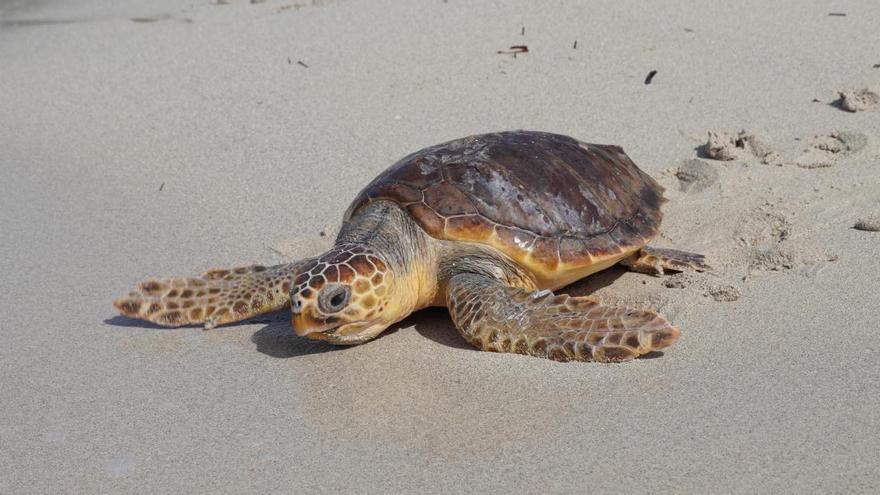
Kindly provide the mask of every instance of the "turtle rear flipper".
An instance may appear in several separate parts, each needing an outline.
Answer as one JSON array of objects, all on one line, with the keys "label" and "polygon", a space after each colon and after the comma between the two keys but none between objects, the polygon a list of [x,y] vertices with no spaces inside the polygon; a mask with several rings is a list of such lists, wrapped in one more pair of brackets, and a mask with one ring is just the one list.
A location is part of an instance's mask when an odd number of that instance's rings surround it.
[{"label": "turtle rear flipper", "polygon": [[507,285],[499,279],[478,274],[464,273],[451,277],[447,293],[447,301],[454,323],[466,340],[485,351],[510,352],[548,358],[559,361],[625,361],[646,353],[668,347],[676,341],[681,332],[661,316],[651,311],[620,307],[607,307],[590,297],[557,296],[547,290],[533,292]]},{"label": "turtle rear flipper", "polygon": [[662,275],[666,272],[696,271],[701,272],[712,271],[711,267],[707,264],[703,255],[673,249],[644,246],[635,254],[620,261],[620,263],[633,271],[657,275]]},{"label": "turtle rear flipper", "polygon": [[140,284],[126,296],[113,301],[114,307],[123,315],[153,322],[162,326],[173,327],[203,323],[206,329],[284,308],[290,304],[289,289],[290,281],[298,263],[292,263],[268,267],[256,265],[231,269],[213,269],[197,277],[187,278],[151,278]]}]

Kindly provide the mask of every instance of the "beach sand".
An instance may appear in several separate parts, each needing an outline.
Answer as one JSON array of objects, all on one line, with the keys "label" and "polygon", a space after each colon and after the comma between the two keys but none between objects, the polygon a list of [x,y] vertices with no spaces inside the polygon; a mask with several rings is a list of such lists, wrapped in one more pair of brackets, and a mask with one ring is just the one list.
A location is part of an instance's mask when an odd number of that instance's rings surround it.
[{"label": "beach sand", "polygon": [[[286,0],[210,2],[72,0],[0,3],[0,368],[0,493],[225,492],[385,492],[870,493],[880,482],[880,233],[854,226],[880,214],[880,113],[869,97],[880,81],[877,1],[687,2],[584,1],[524,2]],[[589,142],[617,144],[668,189],[663,232],[656,244],[705,253],[715,273],[653,277],[612,268],[573,286],[570,292],[661,311],[683,330],[681,340],[661,356],[619,365],[568,363],[471,350],[440,308],[417,313],[371,343],[343,350],[295,337],[284,314],[205,332],[197,328],[166,330],[117,316],[109,303],[149,275],[192,275],[214,267],[269,263],[315,254],[330,245],[345,207],[367,182],[398,158],[423,147],[470,134],[509,129],[561,132]],[[514,45],[528,45],[528,54],[498,54]]]}]

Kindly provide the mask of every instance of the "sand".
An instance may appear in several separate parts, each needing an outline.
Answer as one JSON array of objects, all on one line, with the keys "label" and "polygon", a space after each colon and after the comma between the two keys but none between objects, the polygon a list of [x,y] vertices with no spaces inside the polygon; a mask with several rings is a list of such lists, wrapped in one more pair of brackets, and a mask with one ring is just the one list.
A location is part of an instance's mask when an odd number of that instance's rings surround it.
[{"label": "sand", "polygon": [[[250,493],[385,492],[871,493],[880,482],[880,295],[880,236],[852,227],[880,205],[880,119],[877,112],[842,110],[837,92],[876,86],[878,2],[758,2],[523,2],[285,0],[210,2],[72,0],[0,3],[0,332],[0,418],[0,493]],[[275,262],[316,253],[330,245],[344,209],[361,187],[396,159],[419,148],[472,133],[521,128],[561,132],[592,142],[619,144],[669,191],[661,245],[702,252],[716,272],[656,278],[612,268],[574,286],[569,292],[661,311],[683,330],[681,341],[662,355],[621,365],[566,363],[473,351],[460,339],[443,309],[419,312],[373,343],[341,350],[295,337],[283,315],[205,332],[196,328],[165,330],[116,316],[109,303],[147,275],[192,275],[212,267]],[[709,131],[735,136],[744,129],[780,158],[767,164],[756,153],[735,153],[730,161],[713,160],[704,153]],[[845,134],[863,145],[850,147],[826,138]],[[514,46],[528,46],[528,53],[504,54]]]},{"label": "sand", "polygon": [[853,90],[851,89],[839,92],[839,105],[841,109],[852,112],[868,111],[876,108],[880,103],[880,94],[875,90],[867,88],[861,88]]}]

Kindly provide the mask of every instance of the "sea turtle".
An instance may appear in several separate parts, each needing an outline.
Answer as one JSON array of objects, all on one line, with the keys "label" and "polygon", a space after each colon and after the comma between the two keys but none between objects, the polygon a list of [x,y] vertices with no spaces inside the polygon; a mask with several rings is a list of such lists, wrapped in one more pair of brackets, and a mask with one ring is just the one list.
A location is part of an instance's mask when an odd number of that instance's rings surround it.
[{"label": "sea turtle", "polygon": [[317,257],[269,267],[256,266],[208,271],[199,277],[150,279],[113,304],[122,314],[170,327],[201,323],[210,328],[290,306],[295,334],[338,344],[360,344],[378,336],[384,330],[420,308],[446,305],[458,330],[467,341],[482,350],[526,354],[561,361],[621,361],[670,346],[681,333],[663,317],[649,310],[605,306],[592,297],[554,296],[554,290],[618,263],[637,271],[660,274],[666,271],[708,270],[702,255],[646,246],[659,232],[663,188],[636,166],[620,147],[585,143],[563,135],[530,131],[513,131],[470,136],[423,149],[398,161],[365,187],[345,213],[334,247]]}]

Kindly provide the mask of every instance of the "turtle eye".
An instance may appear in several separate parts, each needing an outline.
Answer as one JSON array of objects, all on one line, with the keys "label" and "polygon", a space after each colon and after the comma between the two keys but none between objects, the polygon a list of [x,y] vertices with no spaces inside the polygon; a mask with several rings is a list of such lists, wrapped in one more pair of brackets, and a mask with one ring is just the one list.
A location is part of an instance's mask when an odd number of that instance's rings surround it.
[{"label": "turtle eye", "polygon": [[328,284],[320,293],[318,300],[319,309],[325,313],[335,313],[340,311],[346,307],[350,301],[351,291],[350,287],[340,284]]}]

